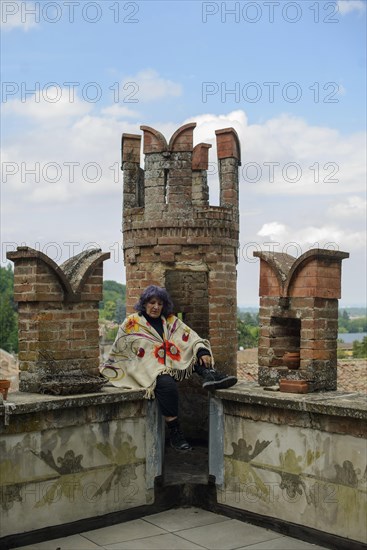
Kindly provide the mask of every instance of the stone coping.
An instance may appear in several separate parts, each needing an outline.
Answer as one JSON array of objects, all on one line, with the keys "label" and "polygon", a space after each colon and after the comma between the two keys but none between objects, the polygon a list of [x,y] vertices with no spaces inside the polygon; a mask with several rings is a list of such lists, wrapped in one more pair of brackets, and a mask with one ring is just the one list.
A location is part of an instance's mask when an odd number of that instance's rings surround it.
[{"label": "stone coping", "polygon": [[[58,396],[35,393],[17,392],[9,393],[7,401],[0,403],[0,417],[5,415],[6,409],[10,409],[11,415],[45,411],[69,408],[83,407],[140,400],[144,398],[145,390],[125,390],[110,386],[105,386],[102,390],[94,393]],[[7,408],[3,405],[7,403]]]},{"label": "stone coping", "polygon": [[[213,395],[219,399],[252,405],[259,405],[268,407],[329,415],[355,418],[367,420],[367,397],[363,393],[353,392],[332,391],[303,394],[294,394],[283,392],[266,390],[255,382],[239,382],[234,388],[216,391]],[[57,396],[34,393],[18,392],[10,393],[6,402],[9,406],[14,403],[15,407],[11,412],[12,415],[69,408],[82,407],[140,400],[144,398],[145,390],[126,390],[106,385],[101,391],[93,393],[64,396]],[[0,403],[0,417],[5,415],[5,408],[4,403]]]},{"label": "stone coping", "polygon": [[230,389],[216,391],[214,395],[219,399],[252,405],[260,405],[265,407],[292,410],[303,412],[345,417],[367,420],[367,396],[362,393],[356,392],[333,391],[317,392],[305,394],[297,394],[275,391],[266,390],[255,382],[239,382],[236,386]]}]

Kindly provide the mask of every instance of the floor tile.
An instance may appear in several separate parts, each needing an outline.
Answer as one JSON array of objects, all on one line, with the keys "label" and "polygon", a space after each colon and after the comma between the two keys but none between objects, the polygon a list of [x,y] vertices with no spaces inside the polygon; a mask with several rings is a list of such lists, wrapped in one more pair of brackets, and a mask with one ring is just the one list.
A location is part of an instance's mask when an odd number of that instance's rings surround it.
[{"label": "floor tile", "polygon": [[316,545],[303,541],[294,538],[286,537],[279,537],[281,538],[274,539],[269,542],[264,542],[251,545],[244,546],[236,550],[323,550],[326,548],[321,546]]},{"label": "floor tile", "polygon": [[132,541],[128,541],[111,545],[106,545],[103,547],[107,550],[202,550],[203,547],[195,544],[172,533],[166,533],[168,534],[149,537]]},{"label": "floor tile", "polygon": [[278,538],[282,536],[271,531],[236,520],[230,520],[222,522],[176,532],[176,534],[184,538],[211,550],[229,550],[236,549],[248,545],[267,541]]},{"label": "floor tile", "polygon": [[101,550],[100,546],[78,534],[70,536],[33,544],[27,546],[19,547],[15,550],[34,550],[54,550],[58,549],[63,550],[94,550],[98,549]]},{"label": "floor tile", "polygon": [[230,520],[228,518],[199,508],[191,507],[187,508],[172,509],[164,512],[144,517],[145,521],[149,522],[161,528],[171,532],[221,522]]},{"label": "floor tile", "polygon": [[104,546],[120,542],[158,535],[167,533],[164,530],[141,519],[131,521],[107,527],[86,532],[83,532],[83,536],[99,545]]}]

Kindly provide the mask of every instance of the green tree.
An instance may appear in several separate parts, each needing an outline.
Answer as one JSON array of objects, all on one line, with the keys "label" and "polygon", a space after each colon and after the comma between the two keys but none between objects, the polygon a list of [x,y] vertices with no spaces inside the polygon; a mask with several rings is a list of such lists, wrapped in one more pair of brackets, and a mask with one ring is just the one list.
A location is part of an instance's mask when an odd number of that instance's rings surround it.
[{"label": "green tree", "polygon": [[359,341],[354,341],[353,344],[353,357],[356,358],[362,358],[367,357],[367,336],[365,336],[361,342]]},{"label": "green tree", "polygon": [[10,264],[5,268],[0,266],[0,347],[9,352],[18,352],[18,332],[16,307],[14,301],[14,274]]},{"label": "green tree", "polygon": [[123,299],[118,299],[116,303],[115,318],[116,322],[119,324],[121,324],[125,318],[126,316],[126,308],[125,303],[121,300]]},{"label": "green tree", "polygon": [[115,319],[116,311],[116,302],[112,300],[109,300],[105,302],[104,312],[105,310],[105,319],[109,320],[113,320]]},{"label": "green tree", "polygon": [[103,300],[99,303],[100,319],[112,320],[120,324],[124,319],[126,315],[126,286],[115,281],[108,280],[103,282]]},{"label": "green tree", "polygon": [[363,317],[359,318],[353,319],[349,321],[349,332],[367,332],[367,317]]},{"label": "green tree", "polygon": [[105,341],[108,342],[112,342],[115,340],[118,330],[118,325],[107,330],[105,336]]},{"label": "green tree", "polygon": [[[367,316],[359,316],[351,319],[348,311],[344,309],[340,311],[339,315],[338,324],[338,329],[339,333],[367,332]],[[358,314],[364,311],[361,307],[361,310]]]},{"label": "green tree", "polygon": [[342,310],[342,316],[341,314],[342,319],[347,320],[351,319],[350,318],[349,314],[348,314],[347,310]]},{"label": "green tree", "polygon": [[258,323],[256,317],[252,314],[248,312],[246,312],[242,315],[241,319],[245,325],[256,326],[257,326]]},{"label": "green tree", "polygon": [[241,346],[245,348],[252,348],[258,346],[258,340],[259,328],[251,324],[246,324],[242,319],[238,318],[237,319],[238,346]]},{"label": "green tree", "polygon": [[347,310],[343,310],[339,312],[338,323],[338,328],[339,332],[344,333],[348,332],[349,322],[349,316]]}]

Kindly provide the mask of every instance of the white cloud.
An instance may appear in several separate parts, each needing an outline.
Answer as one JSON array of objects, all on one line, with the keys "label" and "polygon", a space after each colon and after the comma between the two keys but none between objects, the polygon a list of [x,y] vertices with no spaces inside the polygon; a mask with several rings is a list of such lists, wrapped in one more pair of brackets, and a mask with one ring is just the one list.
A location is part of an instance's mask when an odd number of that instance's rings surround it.
[{"label": "white cloud", "polygon": [[134,75],[125,77],[122,82],[122,89],[121,96],[123,94],[124,102],[136,104],[136,103],[160,100],[169,97],[177,97],[181,96],[183,92],[181,84],[172,81],[161,77],[158,72],[152,69],[145,69]]},{"label": "white cloud", "polygon": [[[364,141],[362,133],[343,136],[334,129],[308,125],[305,120],[287,115],[280,115],[261,124],[250,125],[244,111],[239,110],[223,115],[204,114],[192,117],[182,122],[197,121],[197,127],[194,133],[195,143],[203,141],[211,143],[209,179],[212,196],[218,195],[218,180],[215,141],[215,129],[233,126],[238,133],[242,147],[242,164],[240,171],[241,201],[245,201],[245,193],[273,196],[331,196],[345,194],[351,195],[363,191],[365,178]],[[33,125],[13,142],[4,147],[4,155],[8,162],[23,163],[32,166],[37,162],[42,166],[55,161],[63,168],[63,177],[56,183],[65,185],[68,191],[59,193],[65,201],[77,196],[98,194],[108,190],[114,193],[121,192],[116,180],[119,161],[119,141],[122,132],[142,134],[139,128],[141,122],[130,120],[140,114],[127,107],[114,104],[104,108],[97,114],[95,105],[76,98],[72,104],[68,102],[67,94],[62,94],[61,100],[56,103],[50,103],[41,96],[38,103],[33,101],[10,100],[4,107],[5,114],[27,117]],[[45,200],[54,195],[48,188],[49,182],[41,179],[32,186],[20,180],[20,169],[18,174],[9,178],[9,188],[15,193],[22,191],[21,200]],[[82,175],[82,166],[93,162],[101,165],[103,174],[100,180],[92,183]],[[169,139],[180,123],[153,124]],[[78,162],[76,169],[78,183],[70,181],[68,162]],[[44,194],[35,188],[45,185],[47,189]],[[350,211],[355,203],[348,203]],[[289,181],[299,176],[299,181]]]},{"label": "white cloud", "polygon": [[110,116],[117,119],[122,118],[128,117],[131,118],[137,118],[141,117],[141,114],[137,111],[130,109],[127,107],[116,104],[113,104],[113,105],[105,108],[101,110],[101,114],[103,115]]},{"label": "white cloud", "polygon": [[[340,250],[359,251],[353,256],[360,258],[364,245],[363,202],[358,193],[364,190],[364,147],[362,134],[343,135],[331,128],[309,125],[305,120],[287,115],[275,117],[261,124],[249,124],[245,111],[239,110],[221,115],[201,114],[180,122],[164,122],[149,120],[148,124],[162,132],[168,140],[181,124],[196,121],[195,142],[212,142],[211,159],[216,167],[215,129],[233,126],[240,137],[242,148],[242,168],[249,162],[257,162],[263,169],[262,179],[256,183],[245,183],[242,173],[240,179],[241,248],[239,278],[246,277],[246,293],[253,284],[252,295],[256,295],[258,269],[253,263],[251,243],[257,243],[267,250],[270,242],[276,252],[285,248],[292,256],[334,241]],[[110,105],[98,112],[96,105],[77,103],[70,112],[65,105],[56,106],[58,113],[44,112],[49,106],[42,104],[39,113],[17,102],[8,111],[10,122],[22,108],[27,109],[28,126],[14,138],[4,139],[3,160],[11,170],[16,170],[2,186],[3,211],[3,242],[25,242],[33,247],[38,235],[47,234],[50,241],[57,241],[68,255],[68,241],[80,243],[73,253],[80,252],[84,243],[95,241],[106,251],[111,250],[114,258],[106,267],[109,278],[120,280],[123,275],[122,256],[118,244],[121,239],[121,201],[123,176],[120,169],[120,139],[122,132],[141,134],[139,126],[147,120],[134,120],[130,107]],[[264,162],[279,162],[283,167],[286,162],[299,162],[303,170],[319,161],[321,176],[325,162],[334,160],[340,167],[338,184],[315,183],[303,179],[299,187],[282,181],[277,174],[273,183],[266,182]],[[218,173],[210,177],[210,203],[214,205],[213,192],[218,194]],[[32,169],[39,162],[38,176],[24,174],[24,168]],[[352,290],[356,284],[354,271],[350,276]],[[239,304],[242,300],[243,288],[239,288]],[[358,262],[354,257],[348,265]]]},{"label": "white cloud", "polygon": [[210,113],[197,115],[186,120],[183,124],[190,122],[196,122],[197,124],[194,133],[194,143],[196,144],[202,142],[211,143],[215,146],[215,130],[222,129],[228,127],[232,127],[236,130],[240,137],[243,132],[243,129],[248,126],[248,119],[246,113],[242,110],[237,110],[223,115],[215,115]]},{"label": "white cloud", "polygon": [[287,228],[284,224],[277,222],[271,222],[263,225],[261,229],[258,231],[258,235],[260,236],[269,237],[272,241],[276,240],[285,236],[287,232]]},{"label": "white cloud", "polygon": [[363,191],[366,176],[365,149],[365,134],[361,132],[344,136],[332,128],[310,125],[303,119],[287,115],[282,115],[266,121],[263,125],[243,125],[239,133],[242,147],[242,166],[240,170],[242,184],[256,188],[257,193],[269,195],[312,195],[316,196],[340,194]]},{"label": "white cloud", "polygon": [[365,1],[361,0],[338,0],[337,5],[340,14],[344,15],[353,11],[356,11],[360,13],[364,13],[366,9],[366,5]]},{"label": "white cloud", "polygon": [[67,185],[63,183],[60,184],[48,182],[48,185],[42,185],[44,186],[34,188],[34,189],[30,198],[30,203],[48,203],[56,201],[60,203],[68,202],[71,198],[71,194],[69,190]]},{"label": "white cloud", "polygon": [[[249,124],[246,115],[243,111],[234,111],[226,115],[200,115],[187,120],[195,120],[198,125],[195,131],[195,142],[204,141],[213,144],[210,154],[211,166],[216,166],[215,129],[233,126],[239,135],[242,151],[242,165],[240,169],[240,185],[261,195],[311,196],[332,195],[360,192],[364,190],[364,182],[366,178],[365,132],[344,135],[332,128],[310,125],[302,118],[284,114],[266,121],[262,124]],[[212,173],[211,184],[218,178],[217,173]]]},{"label": "white cloud", "polygon": [[333,204],[328,208],[327,213],[330,217],[337,218],[337,219],[342,218],[358,219],[365,218],[367,210],[367,201],[363,198],[359,196],[350,196],[352,197],[347,197],[345,201]]},{"label": "white cloud", "polygon": [[[327,247],[342,250],[358,250],[364,247],[366,240],[366,232],[362,230],[360,231],[353,231],[332,224],[328,225],[297,227],[291,227],[279,222],[265,223],[258,232],[258,236],[265,238],[282,247],[283,252],[285,247],[294,243],[293,249],[298,249],[300,254],[310,248],[322,248]],[[281,251],[280,249],[274,248],[275,251]],[[293,256],[295,253],[290,252]]]},{"label": "white cloud", "polygon": [[[17,201],[19,208],[21,203],[25,205],[29,202],[47,204],[51,211],[59,202],[68,203],[81,199],[86,199],[107,194],[114,196],[121,194],[122,178],[120,167],[120,137],[122,132],[139,133],[139,124],[121,120],[110,113],[106,116],[87,114],[83,115],[83,111],[89,111],[89,105],[80,104],[79,116],[76,116],[76,110],[72,110],[73,117],[62,116],[62,109],[57,105],[58,111],[47,117],[44,111],[36,113],[26,105],[27,113],[35,124],[17,136],[17,141],[3,147],[2,152],[3,197],[10,202]],[[48,109],[48,105],[41,108]],[[65,110],[69,115],[71,111]]]},{"label": "white cloud", "polygon": [[[16,29],[27,31],[38,26],[37,18],[39,22],[39,15],[37,16],[37,9],[39,13],[40,6],[39,8],[40,3],[13,0],[12,2],[1,2],[0,8],[1,12],[0,17],[0,28],[5,31],[10,31]],[[32,13],[36,11],[35,15]]]},{"label": "white cloud", "polygon": [[61,121],[65,125],[70,123],[70,119],[82,116],[90,112],[93,108],[93,104],[79,99],[77,95],[73,97],[68,89],[55,85],[56,86],[45,87],[34,94],[30,96],[26,96],[22,99],[12,99],[3,104],[3,114],[31,118],[35,123],[44,122]]}]

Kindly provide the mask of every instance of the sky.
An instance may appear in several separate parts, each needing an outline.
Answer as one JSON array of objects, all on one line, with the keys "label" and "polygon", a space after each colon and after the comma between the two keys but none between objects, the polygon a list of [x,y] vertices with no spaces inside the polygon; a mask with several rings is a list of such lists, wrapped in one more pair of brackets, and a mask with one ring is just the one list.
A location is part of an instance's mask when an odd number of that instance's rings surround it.
[{"label": "sky", "polygon": [[258,306],[259,261],[252,254],[254,250],[272,250],[298,256],[311,248],[328,248],[350,252],[350,258],[343,261],[341,306],[366,304],[366,35],[367,0],[311,1],[137,1],[1,1],[1,59],[2,77],[1,100],[1,264],[7,265],[6,252],[23,244],[41,250],[59,264],[75,254],[95,246],[111,252],[111,259],[104,263],[104,278],[125,283],[121,230],[123,174],[120,170],[121,133],[139,133],[141,124],[152,126],[168,138],[184,123],[197,122],[193,141],[211,143],[209,171],[210,204],[219,205],[216,161],[215,130],[231,126],[237,130],[241,143],[242,163],[239,174],[240,202],[240,248],[238,268],[238,306]]}]

